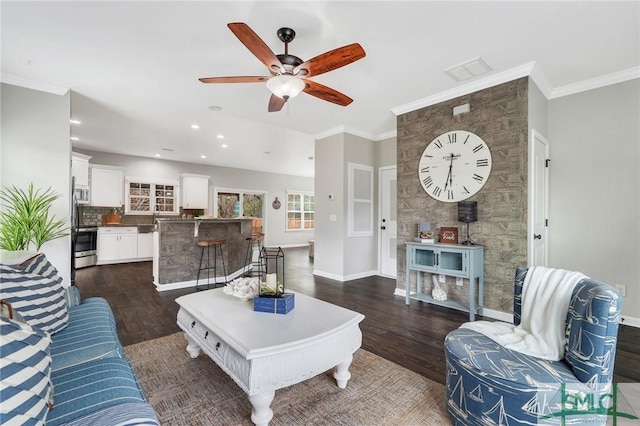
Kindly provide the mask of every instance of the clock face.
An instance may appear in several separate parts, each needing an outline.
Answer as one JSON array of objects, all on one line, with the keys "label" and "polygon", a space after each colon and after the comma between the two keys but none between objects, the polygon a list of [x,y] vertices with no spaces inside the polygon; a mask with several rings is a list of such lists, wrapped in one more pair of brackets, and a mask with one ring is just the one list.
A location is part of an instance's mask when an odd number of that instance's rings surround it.
[{"label": "clock face", "polygon": [[467,131],[458,130],[445,133],[434,139],[425,149],[420,159],[418,173],[421,184],[424,190],[434,199],[445,202],[456,202],[464,200],[476,194],[484,185],[488,179],[492,168],[492,159],[490,151],[485,142],[477,135]]}]

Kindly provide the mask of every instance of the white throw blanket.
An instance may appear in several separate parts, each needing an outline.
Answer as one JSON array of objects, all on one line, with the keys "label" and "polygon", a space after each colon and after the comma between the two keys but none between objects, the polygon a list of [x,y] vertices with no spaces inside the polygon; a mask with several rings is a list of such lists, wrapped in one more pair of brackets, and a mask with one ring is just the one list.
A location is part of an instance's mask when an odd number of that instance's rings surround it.
[{"label": "white throw blanket", "polygon": [[517,325],[499,322],[480,321],[464,323],[461,327],[478,331],[505,347],[525,354],[544,359],[557,361],[563,359],[566,339],[565,333],[566,317],[572,293],[575,286],[581,279],[586,278],[582,273],[542,267],[534,267],[529,269],[525,278],[522,291],[521,324]]}]

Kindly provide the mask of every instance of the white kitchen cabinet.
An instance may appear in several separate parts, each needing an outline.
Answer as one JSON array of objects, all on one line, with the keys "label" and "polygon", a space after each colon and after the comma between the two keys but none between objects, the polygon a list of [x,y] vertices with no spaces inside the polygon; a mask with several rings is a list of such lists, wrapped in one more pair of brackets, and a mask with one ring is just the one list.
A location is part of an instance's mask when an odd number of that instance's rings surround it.
[{"label": "white kitchen cabinet", "polygon": [[150,260],[153,256],[153,233],[139,233],[137,237],[137,259],[143,259]]},{"label": "white kitchen cabinet", "polygon": [[138,259],[138,232],[137,227],[98,227],[97,257],[97,265],[134,261]]},{"label": "white kitchen cabinet", "polygon": [[90,193],[92,206],[121,208],[123,204],[123,174],[122,169],[114,167],[98,165],[91,165],[91,188]]},{"label": "white kitchen cabinet", "polygon": [[182,182],[182,205],[183,209],[208,209],[209,176],[189,174],[181,174]]},{"label": "white kitchen cabinet", "polygon": [[75,182],[77,186],[89,186],[89,161],[92,157],[83,154],[72,152],[72,176],[76,178]]}]

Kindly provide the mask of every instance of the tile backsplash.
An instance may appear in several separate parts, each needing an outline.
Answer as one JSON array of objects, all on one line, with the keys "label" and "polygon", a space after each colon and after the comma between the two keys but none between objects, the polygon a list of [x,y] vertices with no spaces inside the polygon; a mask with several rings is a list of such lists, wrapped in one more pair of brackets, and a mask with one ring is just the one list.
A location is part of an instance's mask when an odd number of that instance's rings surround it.
[{"label": "tile backsplash", "polygon": [[[111,213],[115,213],[121,215],[120,223],[133,225],[144,224],[150,224],[152,221],[152,215],[128,215],[124,214],[124,208],[99,207],[82,205],[79,206],[80,226],[103,226],[103,216]],[[180,209],[180,215],[201,215],[202,211],[187,210]],[[156,214],[155,218],[162,218],[166,217],[171,218],[175,218],[175,215],[168,215]]]}]

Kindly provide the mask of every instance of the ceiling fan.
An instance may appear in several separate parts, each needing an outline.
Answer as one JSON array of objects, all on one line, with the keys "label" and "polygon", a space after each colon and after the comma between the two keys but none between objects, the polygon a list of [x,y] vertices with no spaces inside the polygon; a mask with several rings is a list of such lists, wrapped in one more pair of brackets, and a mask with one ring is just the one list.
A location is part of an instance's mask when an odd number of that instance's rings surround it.
[{"label": "ceiling fan", "polygon": [[353,100],[342,93],[309,79],[311,77],[331,71],[349,64],[363,58],[366,54],[362,47],[357,43],[350,44],[324,53],[306,61],[288,53],[288,45],[295,37],[295,31],[289,28],[280,28],[277,32],[278,37],[284,44],[284,54],[275,55],[260,37],[245,23],[229,23],[228,27],[236,36],[269,70],[272,76],[240,76],[199,78],[202,83],[251,83],[266,82],[266,86],[272,93],[268,107],[269,112],[280,111],[286,102],[303,91],[308,94],[327,101],[343,106],[350,104]]}]

